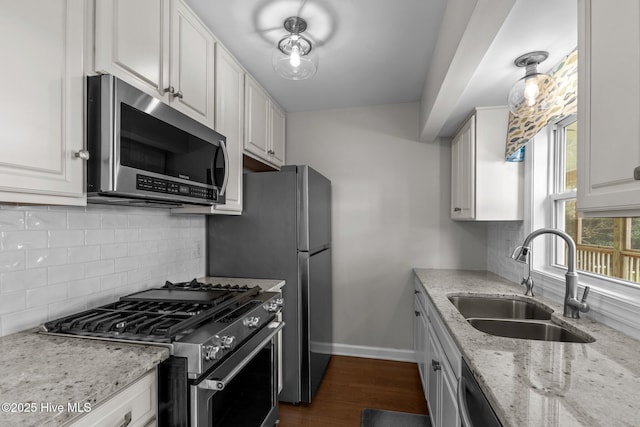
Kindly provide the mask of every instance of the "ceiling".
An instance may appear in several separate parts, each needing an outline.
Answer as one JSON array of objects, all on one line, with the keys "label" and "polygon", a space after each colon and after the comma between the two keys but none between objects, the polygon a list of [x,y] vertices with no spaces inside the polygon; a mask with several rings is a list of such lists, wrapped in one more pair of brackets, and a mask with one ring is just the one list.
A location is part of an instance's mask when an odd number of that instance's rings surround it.
[{"label": "ceiling", "polygon": [[[446,6],[447,0],[249,0],[236,1],[186,0],[216,36],[281,105],[288,112],[307,111],[420,101],[426,76]],[[577,45],[577,0],[515,0],[515,4],[440,133],[444,137],[451,136],[475,106],[504,105],[510,86],[525,74],[512,63],[517,56],[533,50],[549,50],[549,59],[539,67],[543,71],[548,70]],[[277,41],[287,33],[282,26],[285,19],[297,15],[308,21],[308,28],[305,35],[313,41],[319,60],[318,71],[311,79],[300,81],[285,80],[274,73],[272,57]]]}]

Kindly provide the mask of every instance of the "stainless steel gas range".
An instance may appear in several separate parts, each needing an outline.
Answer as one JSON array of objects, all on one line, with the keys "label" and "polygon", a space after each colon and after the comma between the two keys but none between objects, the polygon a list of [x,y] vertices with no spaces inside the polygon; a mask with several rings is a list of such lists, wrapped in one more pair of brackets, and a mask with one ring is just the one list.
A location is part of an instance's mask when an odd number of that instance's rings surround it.
[{"label": "stainless steel gas range", "polygon": [[168,346],[172,356],[158,367],[158,425],[177,427],[239,427],[269,427],[275,425],[278,419],[277,400],[277,378],[278,356],[276,348],[277,334],[285,324],[276,319],[284,303],[279,292],[263,292],[261,287],[203,283],[194,279],[190,282],[174,283],[166,282],[164,286],[139,292],[122,297],[119,301],[45,323],[42,328],[44,333]]}]

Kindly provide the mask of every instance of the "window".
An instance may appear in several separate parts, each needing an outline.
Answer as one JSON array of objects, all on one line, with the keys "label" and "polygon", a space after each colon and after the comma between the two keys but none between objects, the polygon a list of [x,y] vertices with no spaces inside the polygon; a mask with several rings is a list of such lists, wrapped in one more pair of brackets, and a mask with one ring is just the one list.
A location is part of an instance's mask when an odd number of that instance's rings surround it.
[{"label": "window", "polygon": [[[556,124],[554,134],[553,173],[550,200],[554,226],[563,230],[573,238],[577,246],[577,269],[585,272],[622,279],[640,284],[640,217],[628,218],[582,218],[578,216],[576,208],[577,144],[577,122],[574,115]],[[566,266],[566,249],[564,242],[560,241],[553,247],[552,264]]]}]

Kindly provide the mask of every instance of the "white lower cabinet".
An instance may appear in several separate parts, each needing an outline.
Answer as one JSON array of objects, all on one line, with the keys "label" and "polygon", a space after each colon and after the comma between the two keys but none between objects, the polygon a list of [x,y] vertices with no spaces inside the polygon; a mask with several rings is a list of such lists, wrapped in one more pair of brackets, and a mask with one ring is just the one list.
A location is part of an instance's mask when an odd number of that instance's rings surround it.
[{"label": "white lower cabinet", "polygon": [[45,2],[29,0],[25,1],[8,1],[0,3],[0,53],[6,62],[2,68],[4,102],[0,108],[0,122],[2,133],[0,140],[2,151],[0,158],[0,203],[19,203],[81,205],[87,204],[84,189],[84,159],[74,156],[84,148],[83,120],[84,112],[83,42],[85,34],[84,24],[85,2],[81,0],[50,0]]},{"label": "white lower cabinet", "polygon": [[415,287],[416,327],[414,331],[415,335],[414,343],[417,361],[423,383],[423,387],[428,404],[432,427],[457,427],[461,425],[458,409],[457,394],[457,385],[461,372],[461,355],[421,284],[416,280]]},{"label": "white lower cabinet", "polygon": [[98,405],[85,415],[66,424],[67,427],[82,427],[86,426],[99,427],[125,426],[132,427],[151,427],[157,425],[157,392],[156,369],[149,372],[135,382]]}]

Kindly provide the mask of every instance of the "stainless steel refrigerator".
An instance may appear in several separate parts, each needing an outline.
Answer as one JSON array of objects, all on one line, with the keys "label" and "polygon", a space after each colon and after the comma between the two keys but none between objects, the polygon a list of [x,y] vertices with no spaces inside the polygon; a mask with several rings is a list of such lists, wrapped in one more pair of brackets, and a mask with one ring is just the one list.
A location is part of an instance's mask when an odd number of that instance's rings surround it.
[{"label": "stainless steel refrigerator", "polygon": [[279,398],[286,402],[310,402],[319,387],[329,362],[328,350],[332,341],[332,313],[331,220],[331,183],[327,178],[308,166],[286,166],[276,172],[245,173],[243,210],[242,216],[210,216],[207,221],[207,241],[208,275],[215,276],[286,279],[283,291],[285,302],[283,317],[286,324],[283,335],[283,389]]}]

